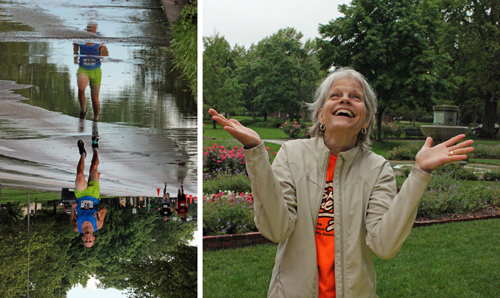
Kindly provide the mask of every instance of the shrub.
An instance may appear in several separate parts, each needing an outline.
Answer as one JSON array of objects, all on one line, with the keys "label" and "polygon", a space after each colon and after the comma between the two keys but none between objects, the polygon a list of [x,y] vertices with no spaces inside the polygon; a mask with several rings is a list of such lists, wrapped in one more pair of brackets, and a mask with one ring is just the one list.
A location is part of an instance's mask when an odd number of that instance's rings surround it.
[{"label": "shrub", "polygon": [[[433,182],[431,190],[425,194],[420,204],[417,217],[432,218],[438,217],[444,215],[460,214],[478,211],[486,208],[493,207],[497,208],[500,207],[500,185],[492,186],[477,185],[471,186],[465,186],[461,184],[448,185],[445,191],[446,186],[442,185],[438,185]],[[433,188],[437,186],[442,191],[437,191]]]},{"label": "shrub", "polygon": [[203,198],[203,236],[213,235],[236,234],[256,231],[255,221],[254,223],[253,198],[250,193],[241,193],[237,194],[232,192],[221,192],[213,195],[205,195]]},{"label": "shrub", "polygon": [[223,190],[231,190],[238,193],[242,192],[244,193],[251,192],[251,188],[250,179],[244,174],[246,173],[232,174],[218,171],[218,173],[214,173],[205,175],[203,182],[203,193],[217,193]]},{"label": "shrub", "polygon": [[388,153],[387,158],[387,159],[392,160],[415,160],[415,157],[421,148],[421,146],[415,143],[408,143],[401,146],[396,147]]},{"label": "shrub", "polygon": [[180,14],[179,19],[172,27],[173,35],[174,36],[170,44],[170,48],[173,52],[175,58],[173,59],[174,69],[180,69],[183,74],[186,78],[187,83],[193,93],[195,101],[197,98],[197,1],[187,1]]},{"label": "shrub", "polygon": [[[235,174],[242,173],[246,173],[245,163],[245,159],[243,151],[243,147],[234,146],[234,148],[228,150],[223,146],[219,146],[214,143],[212,147],[206,147],[203,158],[203,163],[204,169],[210,173],[214,174],[220,172],[231,173]],[[265,147],[269,154],[270,161],[274,159],[274,155],[277,153],[271,148]]]},{"label": "shrub", "polygon": [[433,172],[434,175],[446,175],[450,177],[450,178],[462,180],[473,180],[471,181],[479,180],[479,175],[475,173],[476,172],[472,169],[468,169],[463,167],[462,165],[454,163],[455,164],[448,164],[444,166],[440,167]]},{"label": "shrub", "polygon": [[474,150],[473,152],[469,154],[471,158],[500,158],[500,145],[489,145],[481,144],[479,145],[474,145]]},{"label": "shrub", "polygon": [[403,134],[405,128],[403,124],[391,122],[388,123],[382,122],[382,137],[385,138],[400,138],[401,134]]},{"label": "shrub", "polygon": [[500,179],[500,170],[493,170],[491,171],[485,172],[483,176],[484,180],[491,181],[489,180],[499,181]]},{"label": "shrub", "polygon": [[304,134],[302,125],[296,121],[292,124],[285,122],[283,123],[280,128],[281,129],[283,130],[285,134],[287,134],[289,138],[296,139],[300,137]]},{"label": "shrub", "polygon": [[242,125],[247,127],[250,126],[266,128],[280,128],[282,122],[278,119],[279,120],[264,121],[256,119],[241,119],[243,120],[239,121]]}]

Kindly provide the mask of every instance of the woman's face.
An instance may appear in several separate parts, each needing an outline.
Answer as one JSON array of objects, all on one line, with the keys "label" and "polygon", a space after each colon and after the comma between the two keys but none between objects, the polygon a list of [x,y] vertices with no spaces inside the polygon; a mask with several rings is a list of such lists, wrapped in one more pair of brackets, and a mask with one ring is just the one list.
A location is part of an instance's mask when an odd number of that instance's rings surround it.
[{"label": "woman's face", "polygon": [[364,101],[364,93],[361,84],[356,80],[349,78],[344,78],[336,81],[331,87],[324,105],[322,109],[320,109],[319,114],[320,123],[325,126],[325,133],[326,135],[336,130],[341,129],[345,132],[352,134],[353,137],[357,136],[361,129],[368,127],[368,115]]}]

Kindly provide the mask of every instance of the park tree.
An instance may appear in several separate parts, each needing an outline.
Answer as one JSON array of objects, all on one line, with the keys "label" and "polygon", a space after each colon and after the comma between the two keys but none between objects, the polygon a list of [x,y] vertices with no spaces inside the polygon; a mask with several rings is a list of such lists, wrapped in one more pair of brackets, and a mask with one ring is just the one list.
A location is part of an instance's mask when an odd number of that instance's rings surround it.
[{"label": "park tree", "polygon": [[311,102],[314,89],[320,76],[319,65],[314,54],[314,50],[309,40],[305,45],[301,41],[303,35],[292,28],[285,28],[259,42],[256,48],[257,59],[253,65],[253,70],[256,74],[254,85],[257,93],[253,100],[254,104],[264,116],[266,121],[269,112],[283,111],[288,113],[290,118],[297,117],[304,102]]},{"label": "park tree", "polygon": [[340,5],[338,10],[345,15],[319,27],[322,38],[317,40],[319,49],[318,54],[323,68],[352,67],[364,75],[376,92],[378,101],[377,116],[377,140],[382,141],[381,128],[384,110],[402,106],[415,109],[417,106],[428,110],[436,101],[436,90],[450,90],[455,88],[454,81],[449,79],[449,54],[438,54],[437,38],[442,26],[439,10],[436,5],[427,0],[355,0],[349,5]]},{"label": "park tree", "polygon": [[[218,34],[212,37],[204,37],[203,70],[203,94],[204,112],[210,108],[216,109],[220,113],[226,114],[242,112],[244,110],[242,100],[241,102],[242,87],[234,73],[236,67],[234,61],[234,54],[232,53],[230,45],[223,36],[221,38]],[[216,129],[216,122],[213,120],[213,128]]]},{"label": "park tree", "polygon": [[236,72],[238,79],[242,84],[242,97],[246,111],[253,115],[254,119],[257,115],[259,108],[254,101],[254,98],[256,98],[258,93],[258,89],[255,83],[255,80],[258,74],[255,65],[258,58],[256,52],[256,45],[252,44],[247,50],[243,47],[235,46],[234,52],[236,53],[235,57],[237,57],[236,64],[237,65]]},{"label": "park tree", "polygon": [[[446,24],[443,36],[443,49],[452,54],[454,71],[464,79],[457,101],[469,110],[477,106],[477,100],[481,98],[483,109],[482,119],[483,125],[479,138],[494,138],[494,127],[497,117],[498,104],[500,92],[500,2],[496,0],[439,0],[440,7],[444,7],[441,11]],[[473,121],[477,115],[473,114]]]}]

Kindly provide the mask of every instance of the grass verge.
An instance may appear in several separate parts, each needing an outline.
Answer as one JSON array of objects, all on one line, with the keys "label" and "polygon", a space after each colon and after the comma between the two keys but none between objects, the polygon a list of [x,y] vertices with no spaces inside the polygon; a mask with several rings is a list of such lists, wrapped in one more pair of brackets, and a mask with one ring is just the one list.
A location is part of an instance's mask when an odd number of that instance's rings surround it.
[{"label": "grass verge", "polygon": [[[375,269],[377,276],[377,294],[381,297],[500,297],[500,257],[500,219],[492,219],[478,221],[460,222],[416,228],[411,233],[398,255],[386,262],[375,257]],[[269,284],[277,245],[267,244],[245,248],[216,251],[204,251],[203,256],[203,297],[265,297]]]},{"label": "grass verge", "polygon": [[16,201],[23,202],[27,202],[27,196],[29,191],[30,195],[30,201],[34,202],[37,198],[39,202],[43,202],[53,200],[61,200],[61,192],[42,191],[38,190],[24,189],[6,188],[2,188],[0,196],[0,202],[12,202]]}]

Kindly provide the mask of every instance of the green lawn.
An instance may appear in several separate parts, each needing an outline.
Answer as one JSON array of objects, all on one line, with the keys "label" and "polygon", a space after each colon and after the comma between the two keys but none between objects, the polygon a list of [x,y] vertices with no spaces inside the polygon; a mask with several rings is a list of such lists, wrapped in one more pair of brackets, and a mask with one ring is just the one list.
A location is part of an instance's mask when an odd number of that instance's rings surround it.
[{"label": "green lawn", "polygon": [[53,200],[61,200],[61,192],[55,192],[35,190],[22,189],[6,188],[2,187],[0,198],[0,202],[10,202],[14,201],[27,202],[27,196],[29,191],[30,195],[30,201],[34,202],[37,198],[39,202],[43,202]]},{"label": "green lawn", "polygon": [[[431,298],[462,297],[500,297],[500,219],[453,223],[416,228],[411,233],[398,255],[386,262],[375,257],[375,268],[377,276],[377,294],[381,297],[427,297]],[[265,297],[268,289],[277,245],[268,244],[237,249],[203,252],[203,297]]]}]

